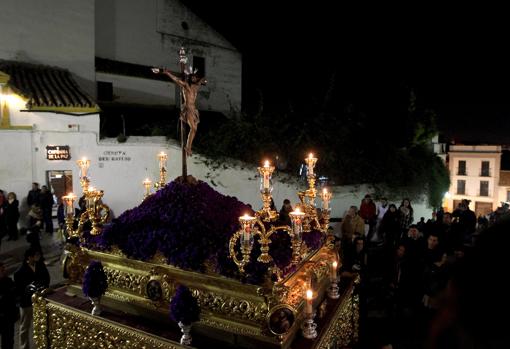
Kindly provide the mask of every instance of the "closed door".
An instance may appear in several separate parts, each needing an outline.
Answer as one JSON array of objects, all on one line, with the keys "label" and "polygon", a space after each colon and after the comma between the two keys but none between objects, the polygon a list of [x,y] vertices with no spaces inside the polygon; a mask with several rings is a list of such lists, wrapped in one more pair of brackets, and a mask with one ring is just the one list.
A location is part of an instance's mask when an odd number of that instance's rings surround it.
[{"label": "closed door", "polygon": [[475,213],[477,217],[481,216],[482,215],[486,215],[492,212],[492,203],[488,202],[476,202],[475,205]]}]

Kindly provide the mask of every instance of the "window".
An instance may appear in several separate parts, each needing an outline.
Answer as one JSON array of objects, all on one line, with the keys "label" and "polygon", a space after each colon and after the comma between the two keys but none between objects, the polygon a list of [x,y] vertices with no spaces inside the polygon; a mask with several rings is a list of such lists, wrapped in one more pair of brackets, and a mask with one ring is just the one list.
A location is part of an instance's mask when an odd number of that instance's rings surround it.
[{"label": "window", "polygon": [[489,182],[487,181],[480,181],[480,196],[489,196]]},{"label": "window", "polygon": [[459,160],[458,163],[458,175],[466,175],[466,161],[464,160]]},{"label": "window", "polygon": [[481,174],[481,176],[487,177],[490,176],[490,172],[489,163],[490,165],[489,161],[482,161]]},{"label": "window", "polygon": [[465,185],[466,181],[464,180],[457,180],[457,194],[462,195],[466,194],[465,193]]},{"label": "window", "polygon": [[97,92],[98,100],[101,101],[112,101],[113,99],[113,84],[110,82],[97,81]]},{"label": "window", "polygon": [[197,70],[197,74],[195,75],[200,78],[205,77],[205,57],[193,56],[193,64],[191,65],[194,67],[192,68]]}]

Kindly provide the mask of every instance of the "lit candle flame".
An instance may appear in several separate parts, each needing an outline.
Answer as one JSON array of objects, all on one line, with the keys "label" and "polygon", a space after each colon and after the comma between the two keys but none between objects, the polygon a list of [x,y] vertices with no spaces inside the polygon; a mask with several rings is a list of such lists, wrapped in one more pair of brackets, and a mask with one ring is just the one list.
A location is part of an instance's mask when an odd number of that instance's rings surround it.
[{"label": "lit candle flame", "polygon": [[328,192],[327,188],[324,188],[323,191],[324,194],[327,194]]},{"label": "lit candle flame", "polygon": [[306,292],[306,296],[307,300],[311,300],[313,297],[313,291],[309,289]]},{"label": "lit candle flame", "polygon": [[268,160],[265,160],[264,165],[264,167],[269,168],[270,167],[269,162]]},{"label": "lit candle flame", "polygon": [[337,261],[334,261],[332,265],[334,269],[336,269],[338,264]]},{"label": "lit candle flame", "polygon": [[249,214],[245,213],[242,217],[243,219],[247,220],[252,218]]},{"label": "lit candle flame", "polygon": [[312,159],[313,157],[313,153],[310,153],[309,155],[309,159]]}]

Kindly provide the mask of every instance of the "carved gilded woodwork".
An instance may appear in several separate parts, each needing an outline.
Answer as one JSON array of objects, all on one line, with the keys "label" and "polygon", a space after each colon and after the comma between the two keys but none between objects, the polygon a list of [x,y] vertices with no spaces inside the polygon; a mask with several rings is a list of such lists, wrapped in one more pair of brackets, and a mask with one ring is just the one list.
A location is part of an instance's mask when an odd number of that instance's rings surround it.
[{"label": "carved gilded woodwork", "polygon": [[[336,251],[324,245],[320,250],[310,253],[303,262],[299,264],[297,270],[280,281],[273,284],[258,285],[244,284],[236,280],[210,273],[205,274],[187,271],[166,264],[159,252],[149,263],[127,258],[117,249],[108,253],[104,253],[75,247],[68,248],[65,264],[65,269],[70,281],[69,291],[77,294],[81,293],[81,283],[84,270],[91,260],[101,260],[107,277],[109,287],[104,298],[105,304],[110,300],[123,311],[140,313],[145,310],[168,315],[169,303],[178,283],[189,287],[198,300],[202,311],[201,319],[198,325],[224,330],[234,334],[252,337],[288,348],[299,329],[305,303],[303,295],[308,287],[312,286],[318,296],[317,300],[323,299],[330,284],[330,261],[338,258]],[[285,334],[277,335],[268,328],[268,320],[279,306],[284,306],[296,312],[295,320]],[[353,305],[344,309],[352,315],[348,318],[345,314],[340,320],[350,322],[342,325],[345,338],[354,338],[354,332],[352,321],[357,319],[352,314],[355,309]]]}]

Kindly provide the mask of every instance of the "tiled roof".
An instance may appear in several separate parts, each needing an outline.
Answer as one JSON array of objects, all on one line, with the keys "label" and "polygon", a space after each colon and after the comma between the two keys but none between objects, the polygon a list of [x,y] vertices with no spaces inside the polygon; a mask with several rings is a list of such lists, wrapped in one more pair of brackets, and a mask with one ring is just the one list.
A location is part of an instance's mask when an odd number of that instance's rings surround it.
[{"label": "tiled roof", "polygon": [[500,175],[499,184],[501,186],[505,186],[510,187],[510,171],[500,171]]},{"label": "tiled roof", "polygon": [[28,99],[27,108],[36,110],[40,108],[49,109],[67,108],[98,109],[94,100],[77,85],[69,71],[60,68],[21,62],[0,60],[0,71],[9,75],[8,85],[17,93]]}]

